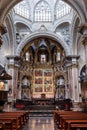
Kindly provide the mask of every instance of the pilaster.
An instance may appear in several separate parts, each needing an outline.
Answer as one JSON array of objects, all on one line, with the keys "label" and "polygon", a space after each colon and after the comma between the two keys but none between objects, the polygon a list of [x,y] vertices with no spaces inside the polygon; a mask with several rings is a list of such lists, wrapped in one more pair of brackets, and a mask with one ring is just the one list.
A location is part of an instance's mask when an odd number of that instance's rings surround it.
[{"label": "pilaster", "polygon": [[79,100],[79,93],[78,78],[78,62],[79,56],[75,55],[69,55],[71,56],[67,56],[66,59],[66,68],[68,72],[68,80],[67,87],[69,95],[69,96],[74,102],[78,102]]},{"label": "pilaster", "polygon": [[12,90],[13,97],[14,99],[18,97],[18,93],[17,89],[18,85],[18,73],[19,65],[20,57],[14,56],[7,56],[8,62],[8,70],[10,75],[12,75],[12,81],[11,79],[8,83],[9,88],[13,89]]},{"label": "pilaster", "polygon": [[85,58],[86,70],[86,74],[84,78],[84,81],[87,82],[87,23],[83,23],[85,24],[81,25],[79,32],[82,34],[82,43],[84,46],[85,54]]}]

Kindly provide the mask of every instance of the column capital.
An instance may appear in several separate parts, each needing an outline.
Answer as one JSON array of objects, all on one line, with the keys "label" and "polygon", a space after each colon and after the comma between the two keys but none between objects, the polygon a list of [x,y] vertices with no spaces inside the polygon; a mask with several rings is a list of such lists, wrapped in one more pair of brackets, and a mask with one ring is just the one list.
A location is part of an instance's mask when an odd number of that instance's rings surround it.
[{"label": "column capital", "polygon": [[9,65],[15,66],[19,67],[20,57],[15,55],[16,56],[10,55],[5,57],[8,59],[7,60],[9,61]]},{"label": "column capital", "polygon": [[65,57],[64,61],[67,67],[69,67],[73,65],[77,65],[77,62],[80,56],[76,55],[69,55]]},{"label": "column capital", "polygon": [[69,55],[67,56],[66,56],[64,60],[67,61],[72,61],[73,59],[77,60],[81,57],[78,55]]}]

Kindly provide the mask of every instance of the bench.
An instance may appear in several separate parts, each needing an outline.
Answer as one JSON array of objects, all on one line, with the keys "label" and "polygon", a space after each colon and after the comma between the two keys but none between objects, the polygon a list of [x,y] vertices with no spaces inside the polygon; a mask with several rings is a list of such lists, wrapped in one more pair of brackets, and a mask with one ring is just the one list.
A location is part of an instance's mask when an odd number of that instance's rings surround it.
[{"label": "bench", "polygon": [[[54,112],[54,120],[58,128],[66,130],[68,129],[69,123],[68,121],[72,120],[72,121],[74,125],[74,122],[79,124],[81,123],[78,123],[82,121],[83,124],[83,121],[82,120],[85,120],[86,124],[87,122],[87,114],[81,112],[69,111],[58,111],[58,110]],[[78,122],[75,121],[78,120]],[[72,128],[70,127],[69,127],[70,129]],[[71,124],[72,124],[72,123],[71,122]],[[74,126],[73,125],[73,127],[74,127]]]},{"label": "bench", "polygon": [[[2,127],[5,127],[6,130],[6,122],[10,121],[8,122],[10,122],[10,126],[11,126],[13,127],[10,129],[10,128],[9,126],[9,130],[16,130],[20,129],[28,120],[29,118],[29,111],[13,111],[11,112],[6,112],[0,113],[0,121],[2,121],[0,125]],[[12,122],[11,124],[12,120],[14,120],[13,124]],[[4,125],[3,126],[3,124],[4,124]],[[3,129],[4,129],[5,128],[3,128]]]}]

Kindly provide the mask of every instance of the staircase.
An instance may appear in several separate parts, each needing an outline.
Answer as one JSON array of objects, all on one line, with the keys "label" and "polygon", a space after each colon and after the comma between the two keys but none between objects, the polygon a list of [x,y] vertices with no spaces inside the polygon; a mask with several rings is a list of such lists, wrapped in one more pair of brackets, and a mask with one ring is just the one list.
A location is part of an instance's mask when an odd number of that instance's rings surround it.
[{"label": "staircase", "polygon": [[55,110],[55,106],[53,105],[32,105],[28,107],[27,106],[26,110],[30,110],[30,116],[46,116],[44,117],[49,116],[53,116],[54,110]]}]

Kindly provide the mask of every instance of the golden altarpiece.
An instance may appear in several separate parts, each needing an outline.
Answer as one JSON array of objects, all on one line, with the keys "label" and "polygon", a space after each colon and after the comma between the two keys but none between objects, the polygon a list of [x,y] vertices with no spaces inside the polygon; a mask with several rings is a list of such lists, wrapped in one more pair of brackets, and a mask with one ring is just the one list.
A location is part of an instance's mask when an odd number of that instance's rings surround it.
[{"label": "golden altarpiece", "polygon": [[65,77],[66,77],[62,66],[64,57],[65,57],[65,53],[63,48],[62,48],[60,44],[53,40],[48,38],[42,37],[39,38],[33,40],[24,47],[22,52],[21,53],[21,65],[19,71],[19,76],[18,88],[20,91],[21,96],[19,96],[20,98],[25,99],[38,98],[36,99],[45,98],[54,98],[56,95],[57,86],[59,89],[58,88],[57,98],[65,99]]}]

